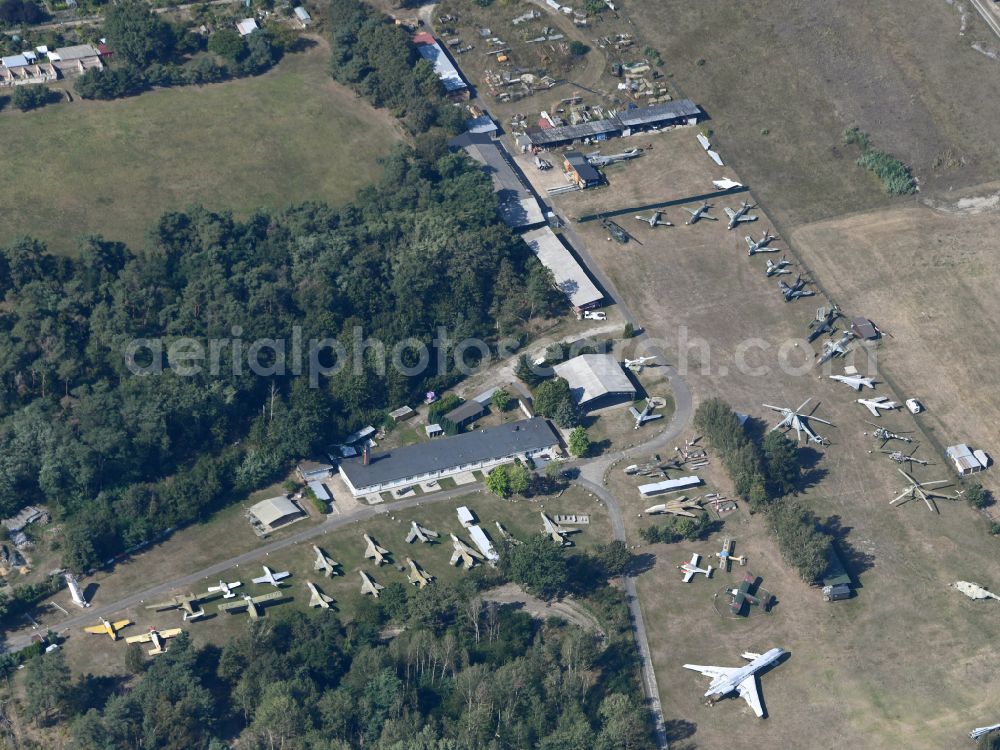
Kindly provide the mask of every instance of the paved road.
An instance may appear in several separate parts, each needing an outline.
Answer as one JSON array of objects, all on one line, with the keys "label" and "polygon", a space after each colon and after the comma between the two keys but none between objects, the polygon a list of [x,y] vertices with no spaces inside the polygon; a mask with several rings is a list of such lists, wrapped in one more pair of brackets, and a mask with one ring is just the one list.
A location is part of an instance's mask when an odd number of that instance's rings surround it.
[{"label": "paved road", "polygon": [[971,0],[972,4],[983,18],[994,33],[1000,38],[1000,22],[997,15],[994,11],[990,4],[993,0]]}]

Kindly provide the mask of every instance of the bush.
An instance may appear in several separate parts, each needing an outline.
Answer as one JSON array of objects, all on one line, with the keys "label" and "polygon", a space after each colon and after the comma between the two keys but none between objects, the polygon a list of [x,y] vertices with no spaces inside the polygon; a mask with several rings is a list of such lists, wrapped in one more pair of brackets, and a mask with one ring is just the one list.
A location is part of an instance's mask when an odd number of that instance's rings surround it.
[{"label": "bush", "polygon": [[591,443],[586,429],[582,425],[573,429],[569,437],[569,443],[568,445],[570,453],[575,457],[583,457],[589,452]]},{"label": "bush", "polygon": [[683,540],[694,541],[703,539],[712,529],[712,523],[707,513],[703,512],[693,519],[689,517],[668,517],[662,525],[651,525],[640,530],[640,534],[648,543],[676,543]]},{"label": "bush", "polygon": [[965,492],[965,497],[973,507],[979,509],[987,507],[993,503],[993,498],[991,493],[980,484],[976,483],[969,486]]},{"label": "bush", "polygon": [[148,85],[143,73],[138,68],[131,66],[126,66],[119,68],[91,69],[78,78],[74,84],[74,88],[81,98],[107,100],[135,95],[146,89]]},{"label": "bush", "polygon": [[807,509],[796,501],[786,501],[770,508],[767,514],[768,526],[775,537],[784,560],[796,570],[805,582],[815,582],[827,569],[829,552],[832,542],[831,538],[818,529],[818,519]]},{"label": "bush", "polygon": [[857,127],[853,127],[844,131],[843,140],[845,144],[858,146],[862,153],[856,163],[874,174],[882,181],[884,190],[888,193],[894,195],[913,194],[917,189],[917,185],[909,167],[898,159],[885,152],[873,149],[869,135]]},{"label": "bush", "polygon": [[590,49],[586,44],[577,40],[574,40],[569,43],[569,50],[571,55],[575,57],[579,57],[588,53]]},{"label": "bush", "polygon": [[623,334],[623,339],[629,339],[635,337],[635,330],[633,324],[629,322],[627,322],[624,327]]},{"label": "bush", "polygon": [[11,99],[12,104],[23,112],[35,109],[44,106],[49,100],[51,96],[51,91],[47,86],[41,85],[23,85],[15,87]]}]

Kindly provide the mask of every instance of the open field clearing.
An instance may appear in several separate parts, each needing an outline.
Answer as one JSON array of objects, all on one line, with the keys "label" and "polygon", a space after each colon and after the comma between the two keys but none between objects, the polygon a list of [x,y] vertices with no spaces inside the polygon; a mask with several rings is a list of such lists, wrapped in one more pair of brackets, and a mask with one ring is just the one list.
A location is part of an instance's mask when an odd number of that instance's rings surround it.
[{"label": "open field clearing", "polygon": [[[820,401],[817,415],[836,426],[814,425],[833,445],[802,452],[807,475],[806,504],[837,531],[860,589],[853,600],[828,605],[783,563],[760,518],[747,516],[744,509],[726,518],[724,527],[704,543],[638,546],[645,571],[638,578],[666,719],[680,740],[672,748],[742,748],[815,746],[801,738],[822,732],[823,741],[869,748],[935,748],[956,746],[1000,698],[1000,689],[986,666],[998,629],[995,613],[946,588],[960,578],[1000,587],[996,540],[987,533],[986,522],[963,502],[939,501],[940,514],[932,513],[918,500],[893,508],[887,502],[901,491],[905,481],[866,433],[872,418],[846,386],[818,376],[810,346],[802,339],[817,306],[828,303],[820,296],[786,304],[763,272],[766,256],[748,258],[743,235],[758,235],[769,223],[761,211],[759,221],[729,232],[723,220],[686,226],[679,209],[668,209],[665,217],[679,226],[650,230],[627,216],[618,220],[645,244],[610,242],[597,222],[570,225],[667,353],[700,400],[719,395],[740,411],[771,424],[778,420],[761,403],[795,407],[809,397]],[[558,197],[556,205],[565,215],[576,216],[596,202],[609,209],[704,192],[715,172],[688,129],[656,136],[653,151],[627,167],[608,189]],[[742,650],[763,651],[777,645],[791,652],[791,658],[762,677],[762,695],[771,717],[758,722],[742,700],[728,700],[711,709],[701,704],[708,680],[680,668],[686,662],[738,667]],[[772,616],[753,614],[746,622],[723,619],[715,611],[712,598],[725,586],[736,586],[744,571],[753,571],[780,600]],[[697,550],[711,563],[724,535],[736,537],[737,553],[750,556],[747,568],[682,585],[676,566]],[[943,382],[932,382],[900,357],[917,340],[897,333],[877,350],[894,379],[946,394]],[[639,543],[638,528],[653,521],[637,516],[647,504],[634,489],[644,478],[626,478],[618,465],[609,472],[609,488],[622,503],[629,541]],[[954,476],[925,440],[920,454],[937,464],[913,469],[920,481]],[[841,268],[853,262],[830,253],[829,268],[817,270],[825,286],[865,271]],[[883,315],[881,297],[865,304],[837,296],[848,314]],[[891,430],[919,430],[923,423],[897,412],[878,420]],[[711,451],[712,465],[703,474],[711,488],[733,491]],[[723,219],[722,207],[738,205],[741,195],[713,201],[713,214]],[[842,362],[837,361],[822,374],[842,372]],[[921,339],[921,348],[933,350],[933,343]]]},{"label": "open field clearing", "polygon": [[1000,161],[995,145],[1000,109],[1000,64],[970,47],[977,39],[994,48],[997,41],[973,10],[966,35],[960,37],[960,11],[942,0],[825,3],[814,0],[792,4],[775,0],[749,5],[712,0],[696,3],[636,0],[625,7],[638,34],[661,51],[674,82],[708,111],[721,153],[752,185],[782,227],[889,203],[872,177],[854,165],[855,152],[841,145],[842,130],[855,124],[871,134],[875,144],[911,165],[924,190],[973,185],[995,178]]},{"label": "open field clearing", "polygon": [[4,178],[0,191],[0,244],[26,233],[45,241],[54,252],[72,253],[79,237],[96,233],[139,248],[149,227],[166,211],[183,209],[198,202],[213,210],[230,210],[243,217],[258,208],[278,209],[305,200],[345,203],[380,172],[376,160],[402,135],[388,112],[378,111],[329,78],[329,47],[323,40],[302,53],[288,54],[275,68],[262,76],[200,87],[178,87],[113,101],[86,101],[74,96],[74,102],[51,105],[25,114],[9,109],[0,115],[0,136],[4,153]]}]

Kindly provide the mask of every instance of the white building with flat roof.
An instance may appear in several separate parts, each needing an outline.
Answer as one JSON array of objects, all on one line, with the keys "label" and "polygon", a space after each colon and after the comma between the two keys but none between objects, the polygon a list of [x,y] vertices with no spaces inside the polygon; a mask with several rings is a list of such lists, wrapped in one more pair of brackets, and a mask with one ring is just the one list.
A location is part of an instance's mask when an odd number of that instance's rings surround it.
[{"label": "white building with flat roof", "polygon": [[566,295],[573,307],[579,310],[586,309],[599,304],[605,298],[582,266],[554,232],[547,226],[521,234],[522,238],[543,265],[552,272],[556,287]]}]

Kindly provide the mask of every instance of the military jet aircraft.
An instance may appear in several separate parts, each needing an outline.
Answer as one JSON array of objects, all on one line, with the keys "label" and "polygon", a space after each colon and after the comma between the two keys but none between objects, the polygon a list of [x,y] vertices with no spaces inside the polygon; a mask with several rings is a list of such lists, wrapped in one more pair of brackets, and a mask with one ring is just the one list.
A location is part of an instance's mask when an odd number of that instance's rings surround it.
[{"label": "military jet aircraft", "polygon": [[828,312],[825,308],[819,308],[813,321],[809,322],[810,333],[807,340],[811,343],[825,333],[833,334],[835,321],[842,316],[839,306],[833,305]]},{"label": "military jet aircraft", "polygon": [[624,367],[629,370],[637,373],[642,371],[646,365],[646,363],[654,361],[658,357],[654,356],[642,356],[635,359],[624,358],[623,363]]},{"label": "military jet aircraft", "polygon": [[778,286],[786,302],[801,298],[815,295],[815,291],[805,289],[806,281],[799,275],[793,284],[789,285],[782,280],[778,282]]},{"label": "military jet aircraft", "polygon": [[244,595],[241,600],[219,604],[218,609],[232,614],[242,610],[246,610],[250,618],[256,621],[260,616],[260,609],[257,605],[270,601],[284,597],[284,592],[276,591],[266,594],[253,597],[249,595]]},{"label": "military jet aircraft", "polygon": [[453,553],[450,560],[450,564],[454,566],[458,566],[460,562],[466,569],[470,569],[476,565],[477,561],[484,561],[485,557],[478,551],[466,544],[454,534],[450,534],[453,544]]},{"label": "military jet aircraft", "polygon": [[876,417],[880,416],[880,410],[891,410],[899,407],[899,403],[889,400],[888,396],[877,396],[870,399],[857,399],[858,403],[864,406]]},{"label": "military jet aircraft", "polygon": [[335,561],[325,553],[322,549],[315,545],[312,548],[316,555],[314,563],[314,570],[323,572],[326,577],[331,578],[340,573],[337,569],[339,563]]},{"label": "military jet aircraft", "polygon": [[685,583],[690,582],[695,575],[700,573],[705,575],[707,579],[711,577],[712,569],[711,564],[704,569],[699,567],[700,557],[699,553],[693,553],[689,562],[677,566],[678,569],[682,570],[684,574],[682,580]]},{"label": "military jet aircraft", "polygon": [[578,529],[570,529],[562,526],[554,521],[545,512],[540,512],[541,517],[543,524],[543,533],[561,546],[571,546],[572,542],[566,536],[579,531]]},{"label": "military jet aircraft", "polygon": [[748,256],[752,256],[758,253],[769,253],[778,252],[778,249],[769,247],[770,243],[778,237],[772,235],[765,229],[760,240],[756,241],[749,235],[745,237],[748,247]]},{"label": "military jet aircraft", "polygon": [[409,545],[416,541],[423,543],[429,543],[438,538],[439,534],[423,527],[418,522],[413,521],[409,532],[405,540]]},{"label": "military jet aircraft", "polygon": [[948,486],[951,480],[941,480],[919,483],[909,474],[901,469],[897,469],[908,481],[911,484],[905,489],[890,502],[890,505],[902,504],[916,497],[923,499],[928,508],[937,513],[937,509],[931,500],[935,497],[946,497],[932,492],[928,492],[923,489],[933,486]]},{"label": "military jet aircraft", "polygon": [[662,211],[656,210],[649,216],[636,215],[635,219],[645,222],[652,228],[659,226],[665,226],[670,227],[674,226],[671,222],[662,220]]},{"label": "military jet aircraft", "polygon": [[723,208],[729,219],[727,229],[731,230],[735,228],[741,223],[757,221],[758,217],[749,215],[749,211],[756,208],[756,204],[751,204],[744,200],[738,209],[732,209],[728,207]]},{"label": "military jet aircraft", "polygon": [[434,580],[434,576],[428,573],[415,561],[407,556],[406,561],[409,565],[410,571],[408,575],[408,579],[411,584],[420,588],[424,588]]},{"label": "military jet aircraft", "polygon": [[820,366],[835,357],[843,356],[847,351],[846,347],[853,337],[852,331],[844,331],[841,337],[838,341],[826,341],[823,345],[823,353],[818,357],[817,366]]},{"label": "military jet aircraft", "polygon": [[204,596],[196,596],[192,593],[187,595],[178,595],[167,601],[146,606],[145,608],[157,611],[161,611],[173,609],[181,609],[183,614],[182,617],[183,621],[193,621],[206,615],[205,610],[197,604]]},{"label": "military jet aircraft", "polygon": [[608,166],[617,162],[633,159],[642,156],[643,152],[640,148],[633,148],[624,152],[610,155],[602,155],[600,151],[589,152],[586,156],[588,163],[596,167],[603,167]]},{"label": "military jet aircraft", "polygon": [[779,261],[775,262],[768,258],[765,273],[768,278],[780,275],[790,274],[792,272],[785,267],[792,263],[784,257],[783,257]]},{"label": "military jet aircraft", "polygon": [[132,624],[131,620],[126,619],[115,621],[109,621],[103,618],[99,618],[100,624],[83,628],[84,631],[93,634],[106,634],[113,640],[117,640],[119,631]]},{"label": "military jet aircraft", "polygon": [[372,579],[363,571],[359,571],[362,581],[361,594],[371,594],[376,600],[379,596],[379,592],[385,587],[383,585],[379,584]]},{"label": "military jet aircraft", "polygon": [[391,555],[388,550],[378,545],[376,541],[366,533],[362,535],[367,544],[364,556],[367,559],[373,559],[378,566],[389,562],[387,555]]},{"label": "military jet aircraft", "polygon": [[681,497],[659,504],[646,508],[644,512],[649,515],[667,514],[695,518],[702,512],[702,505],[700,500],[689,500],[685,495]]},{"label": "military jet aircraft", "polygon": [[797,441],[801,441],[802,432],[806,434],[808,441],[820,444],[827,444],[826,439],[815,433],[810,427],[809,422],[816,421],[832,426],[831,422],[802,413],[805,408],[812,399],[805,400],[796,410],[764,404],[766,408],[779,412],[783,418],[773,427],[772,432],[783,428],[786,430],[794,428],[797,434]]},{"label": "military jet aircraft", "polygon": [[324,609],[330,609],[334,601],[332,597],[324,593],[311,581],[305,581],[310,594],[309,606]]},{"label": "military jet aircraft", "polygon": [[871,389],[875,389],[875,381],[873,377],[865,377],[858,375],[831,375],[829,378],[845,384],[857,391],[861,391],[863,387],[867,387]]},{"label": "military jet aircraft", "polygon": [[652,400],[647,397],[646,405],[641,413],[633,406],[629,407],[630,413],[635,420],[634,429],[638,430],[641,426],[647,422],[662,418],[664,414],[653,414],[652,409],[654,408]]},{"label": "military jet aircraft", "polygon": [[252,582],[256,584],[270,584],[276,588],[280,588],[279,582],[291,575],[289,571],[274,572],[266,566],[263,566],[264,575],[260,577],[252,579]]},{"label": "military jet aircraft", "polygon": [[222,592],[223,598],[228,599],[232,598],[236,596],[232,591],[232,589],[239,587],[243,584],[239,581],[228,583],[220,579],[218,586],[211,586],[207,588],[207,592],[212,593]]},{"label": "military jet aircraft", "polygon": [[151,655],[158,655],[166,650],[164,640],[175,637],[183,632],[181,628],[169,629],[160,631],[153,627],[150,627],[148,632],[144,634],[135,636],[130,636],[125,639],[128,644],[134,643],[149,642],[153,642],[153,648],[147,652]]},{"label": "military jet aircraft", "polygon": [[712,678],[706,697],[721,696],[736,691],[747,702],[758,718],[763,718],[764,714],[758,689],[756,674],[779,660],[786,652],[780,648],[773,648],[762,655],[750,652],[743,652],[742,657],[751,661],[748,665],[740,668],[730,668],[689,664],[683,664],[684,668],[693,670]]},{"label": "military jet aircraft", "polygon": [[711,204],[704,203],[696,209],[691,209],[684,206],[684,210],[689,212],[692,218],[684,223],[688,225],[692,225],[703,219],[714,221],[719,220],[715,217],[711,216],[706,213],[712,208]]},{"label": "military jet aircraft", "polygon": [[498,520],[494,522],[498,530],[499,535],[503,541],[516,545],[521,544],[521,541],[512,536],[501,524]]}]

